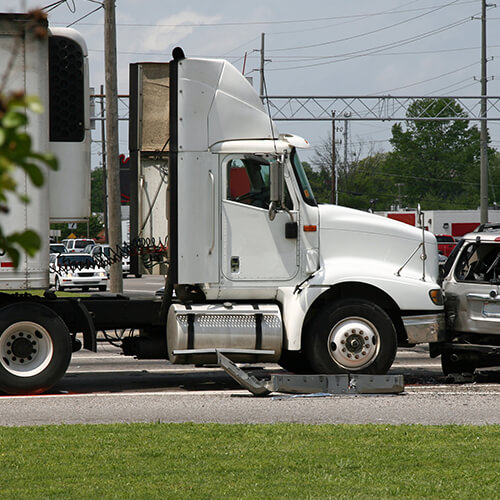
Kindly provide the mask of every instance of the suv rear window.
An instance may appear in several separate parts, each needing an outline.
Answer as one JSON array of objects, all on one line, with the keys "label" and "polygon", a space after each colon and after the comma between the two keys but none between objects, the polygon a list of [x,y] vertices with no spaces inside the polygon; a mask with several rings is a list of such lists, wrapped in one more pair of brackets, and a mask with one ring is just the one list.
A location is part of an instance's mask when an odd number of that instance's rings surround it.
[{"label": "suv rear window", "polygon": [[87,245],[92,244],[93,246],[94,242],[91,240],[76,240],[75,243],[75,248],[80,248],[78,249],[85,248]]}]

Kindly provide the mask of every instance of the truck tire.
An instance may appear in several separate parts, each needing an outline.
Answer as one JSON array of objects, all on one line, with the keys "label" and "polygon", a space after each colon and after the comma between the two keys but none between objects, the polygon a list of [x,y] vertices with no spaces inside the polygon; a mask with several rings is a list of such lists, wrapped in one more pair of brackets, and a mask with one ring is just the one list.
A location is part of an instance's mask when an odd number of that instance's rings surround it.
[{"label": "truck tire", "polygon": [[304,374],[313,373],[307,359],[304,353],[300,351],[293,351],[283,350],[280,359],[278,363],[281,367],[290,372],[298,374]]},{"label": "truck tire", "polygon": [[330,374],[347,373],[386,374],[393,363],[397,349],[397,337],[393,322],[385,311],[374,303],[363,300],[343,300],[330,305],[318,313],[308,329],[304,340],[306,356],[311,367],[317,373],[326,373]]},{"label": "truck tire", "polygon": [[65,373],[71,359],[72,347],[71,338],[65,322],[48,307],[35,303],[15,303],[0,309],[0,391],[10,394],[36,394],[45,392],[57,382]]}]

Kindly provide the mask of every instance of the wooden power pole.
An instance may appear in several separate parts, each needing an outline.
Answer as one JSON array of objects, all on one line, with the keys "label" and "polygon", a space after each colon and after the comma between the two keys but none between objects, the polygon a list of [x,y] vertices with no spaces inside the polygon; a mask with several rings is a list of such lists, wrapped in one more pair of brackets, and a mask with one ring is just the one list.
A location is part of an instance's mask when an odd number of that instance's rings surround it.
[{"label": "wooden power pole", "polygon": [[481,102],[480,143],[480,222],[484,223],[488,222],[488,209],[489,205],[488,198],[488,148],[487,125],[487,76],[486,71],[487,61],[486,46],[487,48],[486,31],[486,9],[487,7],[486,0],[482,0],[481,29]]},{"label": "wooden power pole", "polygon": [[[109,244],[113,250],[122,245],[121,224],[121,204],[119,166],[118,133],[118,110],[116,36],[115,5],[115,0],[104,0],[105,20],[104,30],[105,64],[106,106],[106,150],[107,170],[108,202]],[[123,293],[122,261],[119,259],[110,266],[110,291],[114,293]]]}]

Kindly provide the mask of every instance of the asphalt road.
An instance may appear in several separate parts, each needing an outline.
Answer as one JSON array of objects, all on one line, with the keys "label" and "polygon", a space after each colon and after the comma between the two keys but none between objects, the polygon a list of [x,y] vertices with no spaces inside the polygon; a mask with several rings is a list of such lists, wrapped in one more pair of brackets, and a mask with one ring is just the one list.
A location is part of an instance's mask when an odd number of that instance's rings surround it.
[{"label": "asphalt road", "polygon": [[[500,424],[500,377],[498,373],[484,373],[473,383],[449,384],[440,373],[439,362],[427,358],[425,352],[401,351],[390,373],[402,373],[405,377],[405,392],[400,395],[365,395],[299,396],[274,393],[264,398],[256,397],[243,389],[218,367],[175,366],[163,361],[139,361],[121,356],[118,349],[108,345],[100,345],[97,353],[82,351],[75,353],[67,374],[48,394],[40,396],[0,396],[0,426],[55,424],[133,422],[264,423],[287,422],[318,424],[354,423],[415,424]],[[278,365],[259,365],[253,367],[253,374],[260,376],[280,371]]]},{"label": "asphalt road", "polygon": [[[0,426],[14,426],[52,424],[136,422],[262,423],[291,422],[318,424],[356,423],[411,424],[500,424],[500,371],[493,370],[480,372],[473,381],[454,385],[442,375],[439,360],[429,358],[426,348],[404,349],[399,352],[390,374],[404,374],[405,390],[401,395],[291,395],[274,393],[264,398],[255,397],[237,383],[218,367],[175,366],[163,360],[141,361],[122,356],[119,349],[106,343],[99,343],[98,352],[80,351],[74,354],[67,374],[48,394],[40,396],[0,396]],[[140,278],[129,278],[124,281],[126,291],[142,294],[151,294],[163,285],[163,278],[158,276]],[[249,368],[249,373],[260,377],[280,372],[279,366],[261,364]]]}]

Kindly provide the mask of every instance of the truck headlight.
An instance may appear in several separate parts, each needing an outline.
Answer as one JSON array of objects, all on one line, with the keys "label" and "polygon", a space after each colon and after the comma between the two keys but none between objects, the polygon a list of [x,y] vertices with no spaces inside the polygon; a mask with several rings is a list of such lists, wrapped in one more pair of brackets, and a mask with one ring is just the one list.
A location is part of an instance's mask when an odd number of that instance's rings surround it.
[{"label": "truck headlight", "polygon": [[442,290],[440,289],[434,289],[429,291],[429,295],[431,300],[434,304],[439,306],[444,304]]}]

